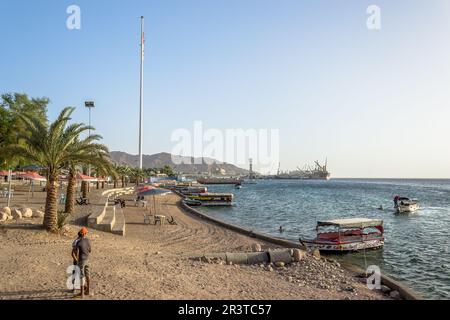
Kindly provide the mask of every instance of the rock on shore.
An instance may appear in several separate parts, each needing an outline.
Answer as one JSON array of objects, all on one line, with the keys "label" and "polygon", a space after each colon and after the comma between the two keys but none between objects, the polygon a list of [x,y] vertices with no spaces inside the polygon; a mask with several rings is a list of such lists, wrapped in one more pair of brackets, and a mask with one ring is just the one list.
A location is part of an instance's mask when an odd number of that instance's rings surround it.
[{"label": "rock on shore", "polygon": [[40,210],[34,209],[36,210],[33,210],[32,214],[32,218],[43,218],[44,216],[44,212]]},{"label": "rock on shore", "polygon": [[33,214],[32,211],[33,210],[29,208],[25,208],[21,210],[22,214],[22,217],[25,218],[31,218]]},{"label": "rock on shore", "polygon": [[18,209],[13,209],[11,213],[14,220],[15,219],[17,220],[22,219],[22,212]]}]

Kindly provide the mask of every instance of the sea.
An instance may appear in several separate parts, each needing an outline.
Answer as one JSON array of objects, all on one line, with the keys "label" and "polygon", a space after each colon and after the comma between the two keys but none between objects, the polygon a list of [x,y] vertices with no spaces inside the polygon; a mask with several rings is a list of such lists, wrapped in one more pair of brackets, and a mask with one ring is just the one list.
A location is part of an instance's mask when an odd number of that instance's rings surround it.
[{"label": "sea", "polygon": [[[404,283],[424,297],[430,299],[450,299],[450,180],[388,179],[333,179],[329,181],[309,180],[257,180],[255,184],[243,184],[242,189],[237,189],[232,185],[208,185],[208,192],[230,192],[234,194],[234,205],[230,207],[200,207],[204,213],[219,219],[264,233],[296,241],[300,238],[314,238],[317,221],[340,218],[361,217],[384,219],[385,245],[382,249],[337,255],[335,258],[358,265],[363,268],[372,265],[378,266],[382,272]],[[421,204],[421,209],[415,213],[407,214],[395,214],[393,199],[395,195],[418,199]],[[379,211],[380,205],[385,209]],[[284,231],[280,233],[280,225]]]}]

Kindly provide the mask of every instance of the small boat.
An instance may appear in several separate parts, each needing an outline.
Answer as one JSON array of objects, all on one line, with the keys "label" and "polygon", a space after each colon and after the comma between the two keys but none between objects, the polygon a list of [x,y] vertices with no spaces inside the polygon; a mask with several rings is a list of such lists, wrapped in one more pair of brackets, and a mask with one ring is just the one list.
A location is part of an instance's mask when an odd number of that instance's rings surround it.
[{"label": "small boat", "polygon": [[362,218],[349,218],[318,222],[316,229],[317,235],[315,239],[309,240],[300,238],[300,243],[304,246],[311,250],[317,249],[321,251],[336,252],[358,251],[358,250],[379,248],[384,245],[384,237],[383,220]]},{"label": "small boat", "polygon": [[239,183],[235,185],[235,189],[242,189],[242,185]]},{"label": "small boat", "polygon": [[417,199],[411,199],[404,197],[396,197],[394,200],[395,204],[394,207],[397,213],[411,213],[416,211],[420,209],[420,205]]},{"label": "small boat", "polygon": [[208,192],[207,191],[207,188],[203,186],[198,186],[194,187],[192,186],[188,186],[190,187],[185,187],[178,189],[182,194],[187,196],[195,194],[204,193]]},{"label": "small boat", "polygon": [[183,200],[186,205],[191,206],[200,206],[202,205],[201,201],[189,199],[185,199]]},{"label": "small boat", "polygon": [[202,207],[203,206],[232,206],[233,204],[233,194],[229,193],[203,193],[199,194],[190,195],[188,199],[195,200],[201,202]]}]

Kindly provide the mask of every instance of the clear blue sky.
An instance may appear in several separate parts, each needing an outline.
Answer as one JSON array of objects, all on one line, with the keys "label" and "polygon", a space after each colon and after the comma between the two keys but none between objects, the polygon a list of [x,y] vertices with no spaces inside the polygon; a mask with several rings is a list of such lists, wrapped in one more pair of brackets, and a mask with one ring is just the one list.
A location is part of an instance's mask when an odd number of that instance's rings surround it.
[{"label": "clear blue sky", "polygon": [[[25,92],[32,96],[48,96],[52,102],[49,109],[52,119],[65,106],[77,106],[75,120],[87,122],[88,114],[83,105],[84,99],[94,99],[97,107],[93,112],[93,123],[110,149],[137,153],[139,90],[139,17],[144,14],[146,21],[145,97],[146,101],[144,154],[172,150],[171,133],[176,128],[191,129],[195,120],[202,120],[206,128],[280,128],[280,157],[282,169],[291,169],[327,156],[334,177],[450,177],[450,89],[450,0],[417,1],[409,0],[299,1],[235,0],[129,1],[49,1],[0,0],[0,88],[1,92]],[[368,31],[366,8],[372,4],[381,6],[382,30]],[[68,30],[66,9],[71,3],[81,7],[81,30]]]}]

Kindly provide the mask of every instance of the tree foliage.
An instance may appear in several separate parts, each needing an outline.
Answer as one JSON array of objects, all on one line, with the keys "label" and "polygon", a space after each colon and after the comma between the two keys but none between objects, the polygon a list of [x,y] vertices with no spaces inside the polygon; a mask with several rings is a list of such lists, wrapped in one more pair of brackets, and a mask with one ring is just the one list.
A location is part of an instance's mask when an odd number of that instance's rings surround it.
[{"label": "tree foliage", "polygon": [[[0,96],[0,148],[13,144],[19,144],[20,137],[29,135],[30,132],[20,115],[24,115],[28,117],[33,117],[38,119],[43,122],[47,121],[46,111],[49,100],[48,98],[29,98],[28,95],[19,93],[7,93]],[[0,168],[6,169],[10,166],[14,166],[20,164],[24,164],[23,159],[17,158],[13,161],[8,161],[3,154],[0,154]]]}]

